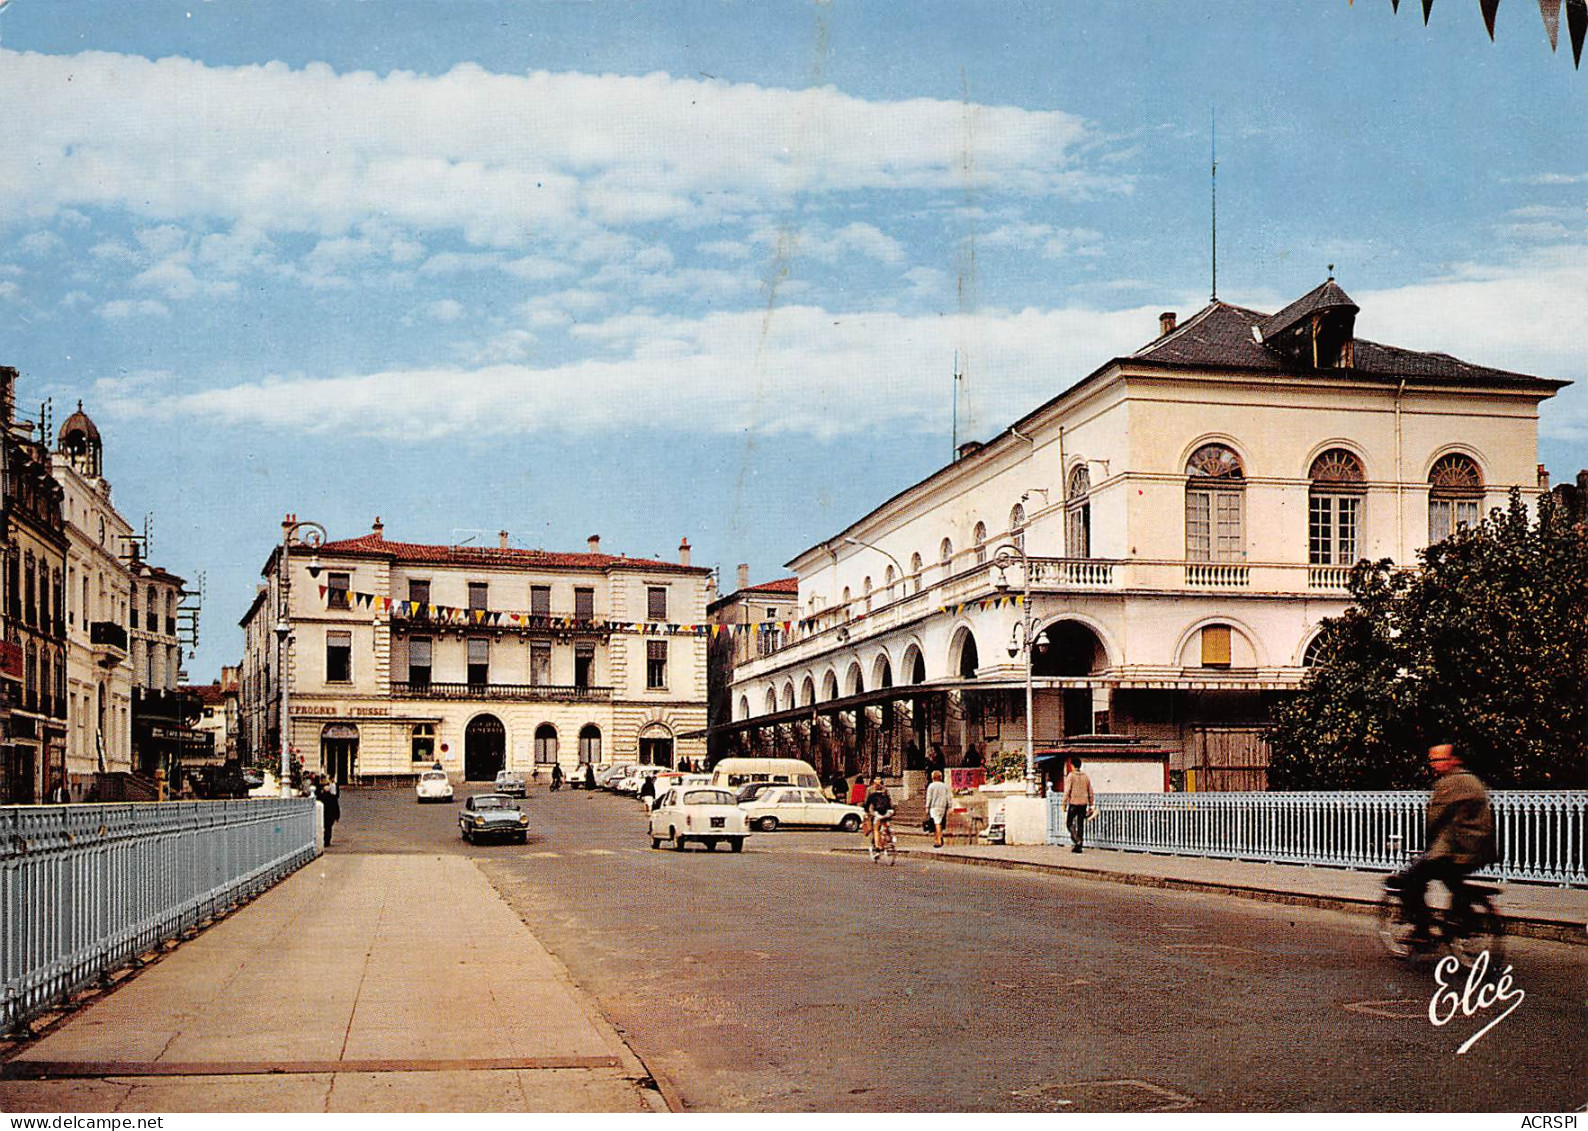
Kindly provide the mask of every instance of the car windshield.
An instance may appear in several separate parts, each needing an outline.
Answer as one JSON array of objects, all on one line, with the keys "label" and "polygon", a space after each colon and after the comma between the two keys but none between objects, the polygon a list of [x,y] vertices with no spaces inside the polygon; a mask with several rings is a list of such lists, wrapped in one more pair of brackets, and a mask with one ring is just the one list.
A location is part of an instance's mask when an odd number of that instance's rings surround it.
[{"label": "car windshield", "polygon": [[515,780],[519,777],[515,772],[503,772],[498,774],[496,780],[501,781],[511,781]]},{"label": "car windshield", "polygon": [[513,803],[511,799],[505,797],[493,795],[475,797],[474,804],[475,810],[494,809],[516,809],[517,805]]},{"label": "car windshield", "polygon": [[428,772],[423,775],[423,780],[428,781],[446,781],[446,774],[442,772]]},{"label": "car windshield", "polygon": [[724,790],[692,790],[684,795],[684,805],[731,805],[735,804],[734,796]]}]

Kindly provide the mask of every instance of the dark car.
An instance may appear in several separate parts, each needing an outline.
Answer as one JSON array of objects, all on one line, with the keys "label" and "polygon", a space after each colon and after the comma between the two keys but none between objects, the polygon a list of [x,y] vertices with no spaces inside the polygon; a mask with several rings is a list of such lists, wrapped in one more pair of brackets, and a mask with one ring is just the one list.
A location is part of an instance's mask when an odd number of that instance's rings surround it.
[{"label": "dark car", "polygon": [[496,838],[514,839],[521,843],[527,843],[528,818],[515,799],[502,794],[491,793],[472,796],[466,802],[459,815],[460,832],[464,840],[471,843],[481,840]]}]

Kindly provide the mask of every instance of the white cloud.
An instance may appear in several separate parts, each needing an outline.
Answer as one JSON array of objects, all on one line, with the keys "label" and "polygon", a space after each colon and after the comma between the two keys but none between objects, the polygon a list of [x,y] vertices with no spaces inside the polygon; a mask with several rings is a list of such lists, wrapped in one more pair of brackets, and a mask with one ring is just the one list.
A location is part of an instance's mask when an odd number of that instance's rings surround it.
[{"label": "white cloud", "polygon": [[65,247],[65,241],[53,232],[40,230],[30,233],[17,241],[17,246],[20,251],[29,256],[40,257],[54,254]]},{"label": "white cloud", "polygon": [[521,362],[527,359],[536,341],[535,337],[529,330],[513,329],[498,333],[482,344],[460,346],[460,352],[471,365],[490,365],[502,362]]},{"label": "white cloud", "polygon": [[1103,237],[1100,231],[1076,227],[1056,227],[1048,224],[1020,222],[1005,224],[976,238],[977,245],[984,248],[1010,247],[1019,250],[1039,250],[1044,257],[1054,259],[1076,256],[1093,256],[1101,254],[1099,243]]},{"label": "white cloud", "polygon": [[75,209],[67,208],[59,211],[56,217],[58,226],[64,229],[85,229],[91,226],[91,222],[88,216]]},{"label": "white cloud", "polygon": [[841,313],[808,306],[718,314],[692,319],[633,313],[580,327],[580,336],[605,350],[603,357],[540,367],[486,360],[491,355],[520,362],[533,342],[523,330],[500,335],[476,352],[481,361],[472,367],[435,366],[328,377],[268,378],[220,389],[141,399],[123,412],[313,432],[346,431],[394,438],[530,432],[592,433],[647,428],[731,434],[749,430],[819,435],[864,434],[880,425],[906,431],[940,427],[940,404],[916,394],[922,381],[938,379],[955,349],[972,358],[963,394],[998,428],[1046,400],[1110,356],[1126,353],[1153,337],[1157,307],[1109,313],[1083,309],[917,318],[876,312]]},{"label": "white cloud", "polygon": [[859,256],[890,264],[900,263],[904,257],[903,249],[897,241],[869,223],[856,222],[837,229],[830,229],[826,225],[806,221],[795,225],[761,227],[751,235],[753,241],[770,249],[772,254],[779,258],[807,257],[825,263],[834,263]]},{"label": "white cloud", "polygon": [[8,280],[4,281],[0,281],[0,299],[10,300],[16,298],[21,292],[20,286],[14,282]]},{"label": "white cloud", "polygon": [[168,317],[170,313],[169,308],[159,301],[147,300],[115,300],[105,303],[99,310],[100,315],[105,319],[119,320],[140,317]]},{"label": "white cloud", "polygon": [[73,290],[64,295],[59,303],[60,307],[70,310],[91,303],[93,298],[85,291],[81,290]]},{"label": "white cloud", "polygon": [[[566,73],[494,74],[468,63],[441,75],[337,73],[324,64],[221,67],[179,58],[151,59],[97,52],[60,56],[0,50],[0,103],[30,110],[0,120],[0,146],[8,155],[8,175],[0,185],[0,223],[51,209],[123,209],[159,222],[213,218],[270,232],[303,231],[332,238],[376,214],[409,231],[460,230],[474,245],[505,246],[565,229],[568,224],[625,225],[720,211],[754,201],[775,207],[800,193],[863,194],[909,189],[1080,196],[1128,190],[1128,182],[1090,166],[1097,139],[1083,120],[1066,113],[928,99],[871,101],[828,88],[793,90],[670,77]],[[169,154],[182,154],[182,175],[172,176]]]},{"label": "white cloud", "polygon": [[450,322],[460,319],[464,313],[464,309],[461,303],[452,299],[443,299],[429,303],[425,309],[426,314],[435,321]]}]

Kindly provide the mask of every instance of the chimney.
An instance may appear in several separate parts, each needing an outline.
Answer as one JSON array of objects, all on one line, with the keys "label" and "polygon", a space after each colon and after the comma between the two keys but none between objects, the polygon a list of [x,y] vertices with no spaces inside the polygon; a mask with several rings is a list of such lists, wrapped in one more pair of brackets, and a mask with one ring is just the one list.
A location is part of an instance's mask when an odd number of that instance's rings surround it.
[{"label": "chimney", "polygon": [[499,549],[504,550],[509,549],[509,536],[507,530],[499,530],[498,534],[499,540]]},{"label": "chimney", "polygon": [[1537,485],[1540,490],[1547,491],[1550,489],[1550,476],[1545,464],[1541,463],[1537,465]]},{"label": "chimney", "polygon": [[960,444],[957,450],[957,459],[963,459],[982,449],[985,445],[979,441],[971,440]]},{"label": "chimney", "polygon": [[296,514],[288,512],[284,517],[282,524],[282,533],[283,541],[287,542],[290,537],[292,527],[297,523]]},{"label": "chimney", "polygon": [[[8,366],[0,366],[0,425],[9,426],[14,420],[15,386],[20,374],[16,368]],[[47,436],[42,438],[47,445],[49,440]]]},{"label": "chimney", "polygon": [[375,538],[383,540],[383,532],[384,528],[382,520],[380,516],[376,516],[372,525],[372,533]]},{"label": "chimney", "polygon": [[1159,314],[1160,328],[1160,337],[1167,335],[1176,329],[1177,321],[1177,314],[1173,311],[1166,311]]},{"label": "chimney", "polygon": [[679,547],[679,558],[680,564],[687,567],[691,565],[691,547],[686,536],[681,541]]},{"label": "chimney", "polygon": [[597,534],[587,537],[588,553],[595,554],[600,552],[600,536]]},{"label": "chimney", "polygon": [[737,589],[742,590],[749,588],[749,567],[747,563],[740,563],[737,567]]}]

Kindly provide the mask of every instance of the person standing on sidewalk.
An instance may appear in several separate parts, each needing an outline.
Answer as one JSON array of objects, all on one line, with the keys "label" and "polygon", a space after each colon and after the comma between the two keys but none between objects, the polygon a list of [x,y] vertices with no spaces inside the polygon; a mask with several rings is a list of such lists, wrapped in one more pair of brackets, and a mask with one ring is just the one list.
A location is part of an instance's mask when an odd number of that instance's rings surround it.
[{"label": "person standing on sidewalk", "polygon": [[867,794],[867,785],[864,775],[857,775],[849,794],[848,803],[852,805],[861,806],[865,805]]},{"label": "person standing on sidewalk", "polygon": [[339,819],[340,813],[339,800],[334,782],[322,779],[313,795],[321,802],[323,813],[324,845],[328,847],[332,844],[333,826]]},{"label": "person standing on sidewalk", "polygon": [[1095,799],[1090,779],[1082,770],[1082,758],[1076,757],[1070,760],[1070,772],[1065,782],[1063,802],[1066,808],[1067,825],[1072,841],[1072,853],[1083,852],[1084,826]]},{"label": "person standing on sidewalk", "polygon": [[928,813],[933,825],[934,841],[934,849],[941,849],[944,845],[944,831],[952,797],[950,788],[943,780],[943,772],[935,769],[931,775],[931,781],[926,792],[925,800]]}]

